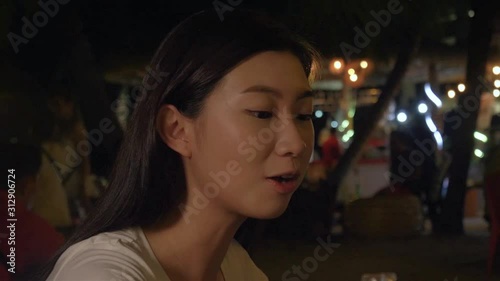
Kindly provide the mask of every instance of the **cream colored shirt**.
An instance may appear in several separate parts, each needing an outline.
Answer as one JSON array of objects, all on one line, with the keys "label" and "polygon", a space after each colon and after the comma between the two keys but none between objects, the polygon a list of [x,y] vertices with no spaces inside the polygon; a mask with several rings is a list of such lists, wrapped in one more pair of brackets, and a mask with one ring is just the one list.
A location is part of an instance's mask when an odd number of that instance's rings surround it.
[{"label": "cream colored shirt", "polygon": [[[70,247],[61,255],[47,281],[147,281],[152,280],[171,281],[156,258],[141,228],[137,227],[119,231],[102,233],[80,242]],[[230,245],[221,266],[225,281],[269,281],[266,276],[253,262],[246,251],[234,239]]]},{"label": "cream colored shirt", "polygon": [[[45,154],[42,153],[42,160],[37,183],[37,189],[35,196],[33,207],[33,211],[51,224],[56,227],[70,227],[73,223],[71,217],[67,196],[67,191],[63,185],[53,165]],[[65,160],[67,153],[64,143],[50,142],[46,142],[41,145],[51,156],[56,161],[58,165],[62,167],[66,166],[66,160]]]}]

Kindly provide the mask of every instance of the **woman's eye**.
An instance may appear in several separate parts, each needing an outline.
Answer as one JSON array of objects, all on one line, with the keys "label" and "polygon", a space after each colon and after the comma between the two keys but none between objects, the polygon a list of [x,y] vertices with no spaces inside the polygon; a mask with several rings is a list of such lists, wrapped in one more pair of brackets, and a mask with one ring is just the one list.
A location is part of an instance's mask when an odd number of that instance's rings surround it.
[{"label": "woman's eye", "polygon": [[313,114],[299,114],[298,113],[297,118],[302,121],[307,121],[312,119],[313,118]]},{"label": "woman's eye", "polygon": [[268,119],[272,117],[273,115],[273,113],[272,112],[264,111],[250,111],[251,114],[260,119]]}]

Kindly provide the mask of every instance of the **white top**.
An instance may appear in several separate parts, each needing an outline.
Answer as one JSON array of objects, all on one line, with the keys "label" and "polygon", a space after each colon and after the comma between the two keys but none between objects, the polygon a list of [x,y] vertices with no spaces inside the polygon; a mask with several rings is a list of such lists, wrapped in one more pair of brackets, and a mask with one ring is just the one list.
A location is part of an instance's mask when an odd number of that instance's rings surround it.
[{"label": "white top", "polygon": [[[148,281],[152,280],[171,281],[156,258],[141,228],[136,227],[120,231],[101,233],[73,245],[66,250],[58,260],[47,281]],[[236,240],[232,240],[221,266],[225,281],[269,281],[266,276],[253,262],[247,253]]]}]

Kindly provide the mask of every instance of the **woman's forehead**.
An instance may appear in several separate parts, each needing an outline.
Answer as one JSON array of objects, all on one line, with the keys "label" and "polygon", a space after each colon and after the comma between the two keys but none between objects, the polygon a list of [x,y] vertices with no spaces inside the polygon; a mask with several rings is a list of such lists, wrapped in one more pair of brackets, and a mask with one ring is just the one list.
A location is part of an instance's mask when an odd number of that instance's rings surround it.
[{"label": "woman's forehead", "polygon": [[295,93],[299,94],[310,91],[310,85],[300,60],[290,52],[267,51],[256,55],[243,62],[226,75],[220,85],[222,89],[228,90],[233,93],[260,92],[271,94],[279,97],[280,94]]}]

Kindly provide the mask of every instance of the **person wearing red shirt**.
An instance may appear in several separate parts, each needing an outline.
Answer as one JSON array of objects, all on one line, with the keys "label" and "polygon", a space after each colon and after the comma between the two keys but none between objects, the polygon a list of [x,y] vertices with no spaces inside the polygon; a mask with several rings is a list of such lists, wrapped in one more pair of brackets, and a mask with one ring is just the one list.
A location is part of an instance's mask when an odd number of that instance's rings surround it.
[{"label": "person wearing red shirt", "polygon": [[336,165],[339,160],[341,156],[341,149],[340,144],[336,136],[336,129],[334,128],[330,128],[330,135],[323,144],[322,147],[322,158],[321,160],[327,169],[331,169]]},{"label": "person wearing red shirt", "polygon": [[[0,231],[0,259],[2,263],[0,267],[0,280],[30,280],[29,274],[34,270],[52,257],[60,246],[64,243],[64,237],[53,228],[50,224],[30,210],[36,188],[37,174],[41,164],[41,152],[39,147],[19,144],[6,144],[1,146],[1,153],[0,157],[2,172],[10,181],[0,185],[0,198],[1,202],[0,219],[3,225]],[[15,227],[10,230],[7,226],[13,223]],[[15,264],[10,262],[15,254]],[[15,217],[16,221],[7,221]],[[10,208],[14,206],[15,212]]]}]

